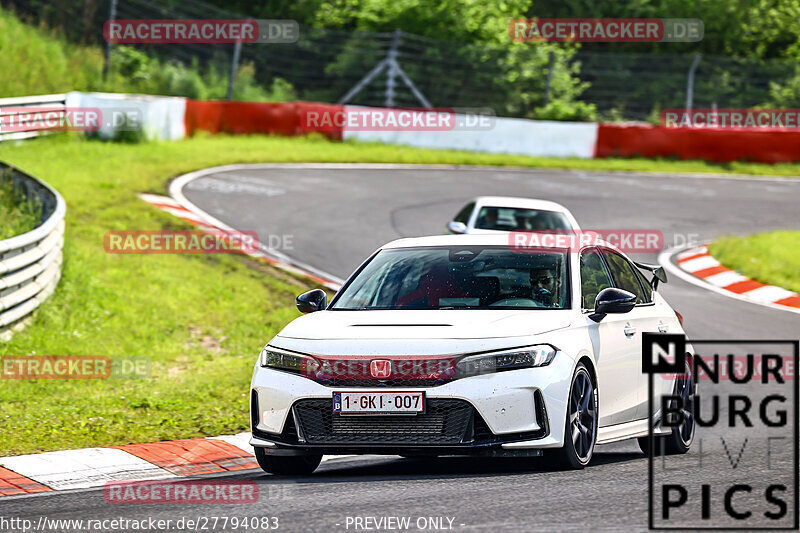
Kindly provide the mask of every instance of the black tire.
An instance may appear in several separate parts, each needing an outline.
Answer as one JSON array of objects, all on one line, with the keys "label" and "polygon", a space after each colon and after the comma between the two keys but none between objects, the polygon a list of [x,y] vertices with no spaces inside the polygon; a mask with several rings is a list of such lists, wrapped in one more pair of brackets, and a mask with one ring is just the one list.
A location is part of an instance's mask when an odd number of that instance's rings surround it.
[{"label": "black tire", "polygon": [[[664,454],[669,455],[678,455],[687,453],[691,446],[695,435],[696,425],[694,414],[695,388],[696,384],[693,376],[691,359],[687,357],[685,375],[676,380],[674,394],[683,398],[683,420],[680,426],[673,427],[671,434],[663,436],[654,437],[654,452],[656,456]],[[641,437],[637,439],[640,449],[649,456],[649,448],[648,437]]]},{"label": "black tire", "polygon": [[564,446],[556,451],[555,458],[560,466],[573,469],[581,469],[588,465],[591,460],[597,439],[598,419],[598,403],[597,388],[591,374],[583,364],[579,362],[573,375],[567,400],[567,412],[565,421]]},{"label": "black tire", "polygon": [[284,456],[268,455],[264,448],[256,447],[255,454],[258,464],[265,472],[276,475],[309,475],[318,467],[322,459],[322,455],[314,455]]}]

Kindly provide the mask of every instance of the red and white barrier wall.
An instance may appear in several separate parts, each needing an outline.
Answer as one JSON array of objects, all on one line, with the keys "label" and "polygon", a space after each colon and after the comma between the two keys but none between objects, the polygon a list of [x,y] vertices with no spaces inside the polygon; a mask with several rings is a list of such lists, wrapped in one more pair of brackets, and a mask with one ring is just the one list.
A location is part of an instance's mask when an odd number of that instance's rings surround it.
[{"label": "red and white barrier wall", "polygon": [[[141,112],[146,137],[151,139],[176,140],[200,131],[233,134],[269,134],[293,136],[316,132],[336,140],[352,140],[428,148],[549,157],[601,158],[612,157],[636,157],[698,159],[716,162],[727,162],[739,160],[769,163],[800,161],[800,130],[781,128],[667,128],[642,124],[539,121],[498,117],[491,129],[476,130],[456,129],[441,131],[358,131],[332,125],[317,126],[307,119],[311,112],[316,116],[342,114],[366,108],[306,102],[272,103],[256,102],[204,101],[173,97],[74,92],[67,95],[67,105],[108,109],[133,108]],[[113,125],[103,124],[100,136],[109,136],[113,131]]]},{"label": "red and white barrier wall", "polygon": [[716,162],[729,162],[741,160],[768,163],[775,163],[800,161],[800,130],[783,128],[669,128],[640,124],[600,123],[598,130],[597,143],[594,156],[598,158],[615,157],[642,157],[655,158],[674,157],[680,159],[699,159]]},{"label": "red and white barrier wall", "polygon": [[200,101],[187,99],[184,120],[186,134],[191,135],[198,131],[206,131],[214,133],[243,134],[268,134],[292,136],[303,135],[317,131],[333,139],[342,140],[342,129],[327,128],[323,131],[310,127],[306,118],[310,113],[315,113],[319,116],[325,113],[334,113],[342,110],[343,106],[327,104],[304,102],[274,103],[219,101]]}]

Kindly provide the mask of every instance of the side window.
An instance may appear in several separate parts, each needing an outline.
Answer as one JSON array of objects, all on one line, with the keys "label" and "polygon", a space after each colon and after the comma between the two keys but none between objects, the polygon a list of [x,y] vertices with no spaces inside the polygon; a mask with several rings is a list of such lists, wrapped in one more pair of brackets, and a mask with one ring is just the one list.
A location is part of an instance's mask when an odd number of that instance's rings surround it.
[{"label": "side window", "polygon": [[617,287],[632,293],[636,295],[636,304],[649,303],[649,299],[645,293],[634,270],[634,267],[623,257],[615,252],[605,251],[604,254],[613,278]]},{"label": "side window", "polygon": [[468,224],[469,219],[475,207],[475,203],[472,202],[467,205],[458,213],[454,219],[454,221],[463,223]]},{"label": "side window", "polygon": [[596,250],[588,250],[581,253],[580,260],[581,294],[581,304],[584,309],[593,309],[596,297],[599,292],[604,289],[612,286],[611,280],[599,254]]}]

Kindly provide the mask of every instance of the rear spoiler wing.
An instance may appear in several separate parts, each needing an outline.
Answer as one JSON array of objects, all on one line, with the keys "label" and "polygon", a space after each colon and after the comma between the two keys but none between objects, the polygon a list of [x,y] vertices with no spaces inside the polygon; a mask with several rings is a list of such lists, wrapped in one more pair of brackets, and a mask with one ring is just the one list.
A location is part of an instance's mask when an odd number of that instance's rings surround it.
[{"label": "rear spoiler wing", "polygon": [[663,267],[659,265],[656,265],[633,261],[638,268],[651,272],[653,274],[653,278],[651,279],[650,284],[652,286],[653,290],[657,290],[658,285],[659,281],[667,284],[667,278],[666,273]]}]

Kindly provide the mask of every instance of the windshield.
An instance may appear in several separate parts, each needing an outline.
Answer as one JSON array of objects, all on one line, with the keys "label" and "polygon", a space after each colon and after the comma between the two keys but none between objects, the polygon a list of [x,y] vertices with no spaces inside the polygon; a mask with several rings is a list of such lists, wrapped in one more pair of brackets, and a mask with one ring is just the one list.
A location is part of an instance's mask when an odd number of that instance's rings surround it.
[{"label": "windshield", "polygon": [[481,208],[475,224],[476,229],[511,231],[540,230],[568,230],[573,229],[565,214],[558,212],[508,207],[496,207],[486,206]]},{"label": "windshield", "polygon": [[569,308],[566,253],[560,250],[526,253],[515,252],[504,246],[486,247],[450,246],[391,249],[379,252],[338,295],[331,309],[506,309],[510,308],[551,309]]}]

